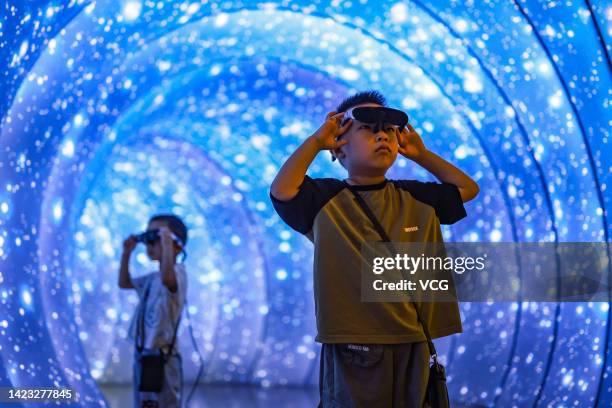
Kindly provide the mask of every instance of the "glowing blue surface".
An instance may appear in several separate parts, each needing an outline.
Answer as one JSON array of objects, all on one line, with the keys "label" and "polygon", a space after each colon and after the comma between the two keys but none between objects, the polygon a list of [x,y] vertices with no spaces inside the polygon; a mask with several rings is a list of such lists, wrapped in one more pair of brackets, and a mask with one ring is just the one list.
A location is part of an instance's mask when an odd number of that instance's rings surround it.
[{"label": "glowing blue surface", "polygon": [[[115,286],[122,238],[145,227],[149,214],[170,209],[183,217],[191,229],[187,267],[190,274],[190,317],[206,362],[205,381],[252,382],[260,384],[316,384],[318,372],[311,276],[312,246],[276,217],[268,198],[268,187],[282,162],[344,96],[356,90],[375,88],[387,95],[390,105],[405,108],[429,148],[458,165],[480,183],[481,196],[467,205],[469,219],[444,230],[448,241],[610,241],[611,176],[612,168],[609,47],[612,30],[612,7],[604,3],[470,2],[438,1],[434,4],[368,1],[177,3],[130,1],[16,3],[4,11],[1,29],[2,88],[0,158],[0,386],[41,386],[51,382],[78,390],[86,405],[105,405],[95,381],[130,381],[131,346],[124,338],[136,298]],[[469,403],[530,406],[537,402],[559,406],[612,405],[612,346],[609,304],[530,304],[462,304],[465,333],[438,342],[447,363],[452,399]],[[322,154],[311,167],[314,176],[344,176],[341,167]],[[193,378],[197,369],[186,329],[179,332],[187,378]],[[401,158],[389,177],[431,177]],[[131,266],[142,273],[153,267],[140,252]]]}]

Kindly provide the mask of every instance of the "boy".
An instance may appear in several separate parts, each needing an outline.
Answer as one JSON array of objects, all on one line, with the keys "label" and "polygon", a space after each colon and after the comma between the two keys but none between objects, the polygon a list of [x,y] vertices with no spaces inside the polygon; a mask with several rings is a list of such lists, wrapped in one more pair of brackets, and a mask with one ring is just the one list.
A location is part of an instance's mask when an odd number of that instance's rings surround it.
[{"label": "boy", "polygon": [[[187,286],[186,270],[182,263],[177,263],[177,257],[184,249],[187,239],[187,228],[179,217],[169,214],[162,214],[151,217],[146,232],[137,236],[132,234],[124,241],[118,282],[121,289],[136,289],[139,297],[139,306],[132,320],[130,331],[130,337],[136,344],[133,372],[134,388],[134,407],[181,407],[182,385],[182,363],[176,339],[176,334],[186,296]],[[142,373],[140,363],[144,355],[157,355],[161,353],[165,358],[163,384],[160,392],[149,392],[139,391]],[[130,256],[138,242],[145,242],[148,258],[159,262],[159,270],[138,278],[131,279],[129,269]]]},{"label": "boy", "polygon": [[[463,202],[473,199],[479,192],[478,185],[462,171],[427,149],[416,131],[407,122],[407,116],[400,111],[386,108],[385,98],[377,91],[360,92],[344,100],[335,111],[328,114],[325,123],[296,150],[283,165],[271,186],[270,196],[276,211],[287,224],[310,239],[315,245],[314,268],[314,291],[318,334],[315,341],[323,343],[321,353],[320,394],[322,407],[423,407],[429,371],[429,355],[425,336],[410,302],[361,302],[361,244],[382,239],[349,190],[348,185],[362,196],[391,239],[396,242],[442,242],[440,223],[451,224],[466,216]],[[457,303],[422,303],[421,311],[433,339],[463,331]],[[395,161],[398,153],[420,165],[437,177],[442,183],[427,183],[411,180],[386,180],[385,174]],[[328,149],[349,173],[345,182],[331,178],[313,179],[304,174],[317,154]],[[406,121],[399,126],[383,122],[383,117],[401,123],[402,114]]]}]

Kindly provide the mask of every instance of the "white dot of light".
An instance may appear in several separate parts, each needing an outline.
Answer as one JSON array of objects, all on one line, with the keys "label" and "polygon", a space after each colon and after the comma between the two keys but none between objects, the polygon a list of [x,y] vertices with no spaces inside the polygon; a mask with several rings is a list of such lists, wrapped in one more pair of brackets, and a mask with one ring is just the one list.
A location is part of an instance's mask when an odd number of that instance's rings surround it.
[{"label": "white dot of light", "polygon": [[285,280],[287,277],[287,272],[283,269],[279,269],[276,273],[276,278],[279,280]]},{"label": "white dot of light", "polygon": [[396,4],[392,6],[390,10],[391,20],[397,23],[401,23],[407,21],[408,17],[408,10],[407,6],[403,3],[396,3]]},{"label": "white dot of light", "polygon": [[214,76],[218,75],[221,71],[221,66],[217,64],[218,65],[213,65],[209,71],[212,76]]},{"label": "white dot of light", "polygon": [[164,102],[164,97],[161,93],[154,98],[154,105],[158,106],[159,105]]},{"label": "white dot of light", "polygon": [[460,33],[463,33],[467,30],[468,26],[468,22],[462,19],[458,19],[460,20],[455,21],[454,25],[456,30]]},{"label": "white dot of light", "polygon": [[105,242],[102,246],[102,252],[106,255],[110,257],[114,256],[115,254],[114,248],[113,247],[110,242]]},{"label": "white dot of light", "polygon": [[549,97],[548,98],[548,103],[550,107],[555,109],[561,107],[562,103],[562,93],[561,91],[557,91],[557,92]]},{"label": "white dot of light", "polygon": [[28,41],[26,40],[24,40],[20,47],[19,54],[20,59],[23,55],[24,57],[27,52],[29,45]]},{"label": "white dot of light", "polygon": [[106,316],[111,319],[113,320],[117,318],[117,312],[115,309],[111,308],[110,308],[106,310]]},{"label": "white dot of light", "polygon": [[157,62],[157,66],[160,72],[164,72],[170,69],[172,65],[170,61],[161,60]]},{"label": "white dot of light", "polygon": [[547,61],[542,61],[538,66],[538,71],[543,74],[549,74],[551,71],[551,67],[549,62]]},{"label": "white dot of light", "polygon": [[492,242],[499,242],[501,239],[502,235],[500,231],[498,230],[492,230],[490,234],[490,238]]},{"label": "white dot of light", "polygon": [[55,51],[57,43],[55,39],[51,39],[53,40],[50,40],[48,45],[49,49],[49,52],[52,56],[55,52]]},{"label": "white dot of light", "polygon": [[220,181],[221,181],[221,184],[225,186],[229,186],[231,183],[231,178],[228,176],[223,176]]},{"label": "white dot of light", "polygon": [[124,6],[122,12],[123,17],[127,21],[132,21],[138,18],[142,10],[142,4],[138,1],[128,1]]},{"label": "white dot of light", "polygon": [[402,106],[407,109],[415,109],[420,107],[420,105],[414,98],[410,97],[407,97],[402,100]]},{"label": "white dot of light", "polygon": [[22,292],[22,298],[23,302],[27,305],[31,305],[32,299],[30,292],[26,289],[25,288]]},{"label": "white dot of light", "polygon": [[509,197],[513,198],[516,197],[517,193],[517,190],[515,186],[513,185],[509,185],[508,189],[508,193]]},{"label": "white dot of light", "polygon": [[229,18],[228,14],[224,13],[221,13],[215,18],[215,22],[214,23],[216,27],[222,27],[226,25],[229,19]]},{"label": "white dot of light", "polygon": [[196,13],[200,9],[200,5],[196,3],[193,3],[189,5],[187,9],[187,13],[191,15]]},{"label": "white dot of light", "polygon": [[468,150],[466,146],[464,145],[459,145],[456,150],[455,148],[454,156],[458,159],[465,159],[468,155]]},{"label": "white dot of light", "polygon": [[52,211],[53,217],[56,221],[60,221],[63,215],[63,203],[61,199],[59,199],[53,204]]},{"label": "white dot of light", "polygon": [[573,377],[571,373],[569,373],[564,376],[562,381],[563,385],[567,386],[568,385],[571,383]]},{"label": "white dot of light", "polygon": [[437,86],[432,82],[428,82],[426,83],[420,87],[420,91],[423,97],[432,98],[439,96],[439,90]]},{"label": "white dot of light", "polygon": [[358,71],[354,69],[350,68],[345,68],[340,71],[340,76],[344,79],[349,81],[353,81],[358,79],[360,75]]},{"label": "white dot of light", "polygon": [[62,147],[61,151],[62,155],[68,158],[69,158],[73,157],[75,150],[74,142],[70,139],[65,141]]},{"label": "white dot of light", "polygon": [[442,52],[437,51],[434,53],[434,57],[436,61],[441,62],[445,61],[446,57]]},{"label": "white dot of light", "polygon": [[463,87],[466,92],[473,93],[477,93],[483,91],[483,85],[479,77],[475,74],[467,70],[464,75],[465,75],[463,83]]},{"label": "white dot of light", "polygon": [[74,116],[74,123],[77,128],[83,124],[83,119],[82,115],[78,114]]},{"label": "white dot of light", "polygon": [[4,202],[3,201],[0,205],[0,211],[1,211],[6,214],[7,213],[8,213],[9,208],[8,203]]}]

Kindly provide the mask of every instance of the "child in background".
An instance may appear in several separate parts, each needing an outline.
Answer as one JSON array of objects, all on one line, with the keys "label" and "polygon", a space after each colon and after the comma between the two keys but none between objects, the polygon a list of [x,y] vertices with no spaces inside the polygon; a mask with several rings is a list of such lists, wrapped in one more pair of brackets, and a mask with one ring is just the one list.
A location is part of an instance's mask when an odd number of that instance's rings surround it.
[{"label": "child in background", "polygon": [[[171,214],[162,214],[151,217],[146,232],[139,235],[131,235],[124,241],[118,283],[121,289],[136,289],[139,297],[139,304],[130,328],[130,338],[135,341],[135,353],[133,377],[134,381],[134,407],[161,407],[166,408],[181,407],[183,377],[181,356],[177,346],[176,335],[187,293],[187,278],[184,264],[176,262],[178,255],[183,252],[187,241],[187,228],[180,218]],[[138,278],[132,279],[129,270],[129,258],[138,242],[145,242],[148,258],[159,262],[159,270]],[[149,368],[143,373],[141,365],[145,356],[161,356],[164,361],[163,376],[159,377],[162,384],[159,391],[141,391],[141,380],[156,371]]]}]

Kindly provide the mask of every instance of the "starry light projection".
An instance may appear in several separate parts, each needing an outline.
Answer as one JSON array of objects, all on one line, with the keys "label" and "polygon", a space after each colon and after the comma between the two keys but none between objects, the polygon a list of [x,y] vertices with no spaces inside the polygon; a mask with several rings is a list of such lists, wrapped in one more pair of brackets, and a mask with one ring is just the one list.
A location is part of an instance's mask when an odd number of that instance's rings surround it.
[{"label": "starry light projection", "polygon": [[[268,199],[268,188],[281,163],[343,97],[357,90],[375,88],[386,94],[391,105],[405,109],[428,147],[471,174],[481,186],[480,197],[467,205],[469,219],[443,230],[447,241],[534,242],[610,241],[612,150],[610,146],[610,40],[612,33],[612,7],[603,2],[448,1],[424,2],[341,1],[299,2],[174,2],[123,0],[118,1],[22,2],[6,5],[0,27],[1,62],[0,221],[0,386],[32,387],[51,384],[76,389],[85,407],[106,405],[96,382],[129,382],[132,346],[125,338],[137,296],[116,288],[117,271],[122,239],[144,228],[151,213],[172,210],[184,218],[191,229],[186,264],[190,278],[188,312],[205,361],[205,381],[242,382],[264,385],[315,385],[318,377],[318,346],[315,341],[310,242],[289,229],[275,214]],[[462,303],[464,334],[437,341],[446,364],[452,399],[470,404],[506,406],[580,406],[612,404],[612,324],[608,303]],[[198,361],[184,326],[179,332],[186,378],[194,379]],[[344,176],[340,166],[323,153],[310,168],[313,176]],[[389,176],[433,180],[430,175],[402,158]],[[154,268],[140,248],[131,267],[139,275]]]}]

